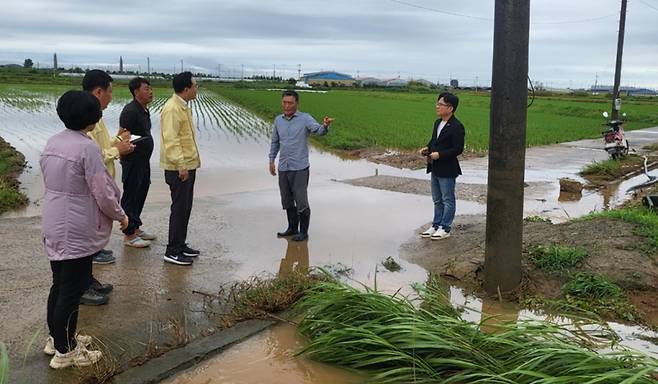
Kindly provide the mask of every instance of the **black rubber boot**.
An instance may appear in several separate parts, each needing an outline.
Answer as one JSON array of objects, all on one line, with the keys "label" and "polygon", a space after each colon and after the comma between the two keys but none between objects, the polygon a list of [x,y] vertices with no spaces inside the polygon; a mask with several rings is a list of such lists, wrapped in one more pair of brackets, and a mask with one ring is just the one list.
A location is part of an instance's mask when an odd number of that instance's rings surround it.
[{"label": "black rubber boot", "polygon": [[288,208],[286,210],[288,221],[288,228],[283,232],[278,232],[276,236],[282,237],[299,234],[298,228],[299,224],[299,215],[296,210],[296,208]]},{"label": "black rubber boot", "polygon": [[300,229],[299,233],[293,236],[292,239],[294,241],[303,241],[308,239],[308,230],[310,222],[310,216],[311,212],[309,208],[299,214],[300,218]]}]

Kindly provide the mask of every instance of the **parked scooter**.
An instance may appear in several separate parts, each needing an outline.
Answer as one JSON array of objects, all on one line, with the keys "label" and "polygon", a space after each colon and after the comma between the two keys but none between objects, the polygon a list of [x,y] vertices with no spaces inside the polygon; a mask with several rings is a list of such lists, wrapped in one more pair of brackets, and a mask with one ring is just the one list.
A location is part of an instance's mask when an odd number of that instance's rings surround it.
[{"label": "parked scooter", "polygon": [[[628,141],[625,137],[624,131],[622,126],[623,124],[623,120],[610,120],[605,124],[610,128],[602,133],[604,140],[604,148],[613,159],[617,159],[628,155],[629,147]],[[607,119],[609,116],[607,112],[603,112],[603,116]],[[625,112],[622,116],[626,116]]]}]

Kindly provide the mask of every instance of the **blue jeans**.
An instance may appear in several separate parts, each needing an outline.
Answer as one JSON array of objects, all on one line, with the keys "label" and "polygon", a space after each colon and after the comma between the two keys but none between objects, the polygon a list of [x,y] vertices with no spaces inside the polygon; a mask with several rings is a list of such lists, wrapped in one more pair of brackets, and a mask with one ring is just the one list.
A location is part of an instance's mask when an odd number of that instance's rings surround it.
[{"label": "blue jeans", "polygon": [[455,188],[456,178],[452,178],[436,177],[431,174],[431,187],[432,197],[434,204],[433,228],[442,227],[445,232],[450,232],[452,224],[454,219],[456,208]]}]

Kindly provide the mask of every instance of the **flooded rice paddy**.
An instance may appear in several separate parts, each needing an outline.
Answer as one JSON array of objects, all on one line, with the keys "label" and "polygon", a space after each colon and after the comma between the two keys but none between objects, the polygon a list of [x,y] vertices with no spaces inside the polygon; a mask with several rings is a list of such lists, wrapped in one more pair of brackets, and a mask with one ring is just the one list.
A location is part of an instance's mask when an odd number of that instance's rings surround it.
[{"label": "flooded rice paddy", "polygon": [[[286,224],[279,201],[276,179],[267,173],[270,124],[239,107],[209,92],[200,91],[198,99],[191,103],[202,163],[197,179],[195,196],[205,201],[191,215],[205,227],[215,232],[196,237],[215,241],[222,275],[237,281],[264,271],[274,274],[302,265],[331,266],[339,263],[348,268],[352,279],[373,286],[375,278],[379,289],[390,292],[409,288],[410,284],[425,281],[427,271],[404,260],[399,260],[403,270],[397,274],[386,271],[378,264],[389,255],[397,259],[400,246],[415,236],[417,229],[430,221],[432,207],[429,197],[350,186],[336,181],[379,174],[425,179],[424,171],[401,170],[360,160],[343,160],[332,154],[316,149],[310,150],[311,174],[309,196],[313,212],[309,241],[298,245],[272,235]],[[291,326],[282,325],[252,338],[173,380],[172,383],[251,383],[255,382],[308,383],[350,383],[359,381],[360,377],[292,355],[303,343]],[[584,164],[605,158],[605,153],[596,150],[595,144],[579,144],[583,151],[575,151],[573,146],[528,149],[526,181],[543,182],[542,187],[526,190],[525,215],[541,215],[558,221],[579,216],[594,210],[615,206],[626,197],[625,191],[644,175],[611,187],[604,191],[586,191],[578,201],[560,199],[557,181],[560,177],[573,177]],[[0,135],[25,155],[29,167],[21,177],[22,184],[32,203],[24,209],[4,217],[29,217],[39,215],[43,188],[38,160],[47,139],[64,128],[55,114],[56,94],[16,92],[0,94]],[[151,106],[155,150],[152,159],[152,184],[147,205],[161,207],[147,215],[165,221],[169,192],[159,168],[159,111],[170,94],[157,94]],[[463,316],[470,321],[479,321],[482,312],[502,314],[512,319],[536,316],[531,313],[513,308],[496,308],[495,304],[464,296],[459,289],[452,287],[449,291],[452,303],[468,308]],[[641,351],[658,354],[656,346],[637,337],[643,331],[639,328],[611,324],[624,338],[624,343]],[[486,158],[463,162],[464,175],[459,182],[485,184],[487,175]],[[120,111],[128,100],[115,100],[103,114],[111,133],[117,130]],[[459,200],[457,215],[484,214],[487,206],[474,202]],[[176,289],[182,291],[197,289],[199,281],[192,275],[182,279]],[[213,284],[206,273],[203,283],[206,290]],[[166,223],[160,222],[153,226],[164,234]],[[136,257],[128,263],[145,263]]]}]

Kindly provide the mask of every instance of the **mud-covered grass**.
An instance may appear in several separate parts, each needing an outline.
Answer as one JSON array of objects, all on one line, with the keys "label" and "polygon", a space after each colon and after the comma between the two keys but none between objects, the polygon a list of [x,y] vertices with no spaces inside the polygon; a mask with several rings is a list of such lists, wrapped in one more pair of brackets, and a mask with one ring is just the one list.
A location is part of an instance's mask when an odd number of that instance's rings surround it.
[{"label": "mud-covered grass", "polygon": [[[654,383],[658,360],[617,346],[612,353],[597,352],[600,348],[613,346],[607,342],[595,338],[578,328],[571,328],[544,321],[522,321],[496,324],[495,330],[483,321],[477,324],[464,321],[453,311],[443,311],[445,300],[437,291],[427,291],[419,298],[410,298],[399,295],[386,295],[370,289],[360,290],[334,281],[318,284],[295,307],[303,316],[298,329],[311,340],[301,352],[316,360],[368,373],[372,383],[403,383],[432,382],[455,383],[532,383],[537,384],[560,383]],[[439,310],[429,310],[415,304],[417,300],[440,303],[431,307]]]},{"label": "mud-covered grass", "polygon": [[[586,166],[580,171],[580,175],[588,181],[592,185],[599,185],[620,179],[629,174],[642,169],[644,164],[644,158],[636,155],[630,155],[619,159],[610,159],[592,163]],[[649,159],[650,163],[654,159]]]},{"label": "mud-covered grass", "polygon": [[23,170],[25,166],[25,160],[24,156],[0,137],[0,213],[22,207],[28,203],[28,199],[26,195],[19,190],[19,183],[17,179],[20,174]]},{"label": "mud-covered grass", "polygon": [[588,255],[587,250],[579,247],[572,247],[552,244],[548,245],[539,244],[531,247],[528,253],[528,259],[537,267],[551,274],[559,275],[575,267],[585,259]]},{"label": "mud-covered grass", "polygon": [[658,216],[654,210],[639,206],[631,206],[625,208],[613,210],[609,210],[593,213],[580,220],[593,220],[599,218],[607,218],[620,220],[637,225],[633,233],[646,238],[648,247],[647,251],[653,253],[658,252]]},{"label": "mud-covered grass", "polygon": [[520,300],[521,305],[532,309],[563,316],[575,316],[592,319],[605,319],[620,320],[628,322],[641,322],[641,318],[636,307],[629,301],[626,292],[618,285],[606,278],[597,274],[580,272],[570,276],[567,282],[561,288],[559,297],[551,299],[546,298],[541,295],[522,296]]}]

